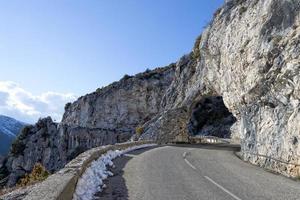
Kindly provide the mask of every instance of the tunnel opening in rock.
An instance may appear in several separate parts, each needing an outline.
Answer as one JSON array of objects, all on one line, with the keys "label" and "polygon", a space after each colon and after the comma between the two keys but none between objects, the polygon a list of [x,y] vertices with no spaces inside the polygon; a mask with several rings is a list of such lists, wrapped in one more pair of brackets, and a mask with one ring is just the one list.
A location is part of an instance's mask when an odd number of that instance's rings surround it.
[{"label": "tunnel opening in rock", "polygon": [[231,133],[230,128],[236,121],[236,119],[224,104],[222,96],[209,96],[202,99],[195,104],[192,109],[191,116],[188,126],[189,131],[191,135],[196,136],[214,136],[222,138],[230,138]]}]

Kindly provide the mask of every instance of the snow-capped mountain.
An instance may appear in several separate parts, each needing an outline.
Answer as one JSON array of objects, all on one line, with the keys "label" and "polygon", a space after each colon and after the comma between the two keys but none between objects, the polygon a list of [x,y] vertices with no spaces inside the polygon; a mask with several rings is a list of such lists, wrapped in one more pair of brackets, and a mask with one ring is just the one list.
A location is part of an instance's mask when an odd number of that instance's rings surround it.
[{"label": "snow-capped mountain", "polygon": [[0,155],[6,155],[9,150],[10,146],[12,142],[17,136],[24,125],[26,125],[26,124],[10,117],[4,116],[5,115],[0,115]]}]

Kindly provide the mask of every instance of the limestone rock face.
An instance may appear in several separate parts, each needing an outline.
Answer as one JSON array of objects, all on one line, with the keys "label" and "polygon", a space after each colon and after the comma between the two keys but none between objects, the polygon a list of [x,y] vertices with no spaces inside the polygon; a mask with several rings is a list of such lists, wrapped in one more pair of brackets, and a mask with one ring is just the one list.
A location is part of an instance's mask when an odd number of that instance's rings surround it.
[{"label": "limestone rock face", "polygon": [[162,111],[161,100],[166,90],[172,82],[174,74],[174,66],[170,64],[170,66],[139,74],[133,77],[126,76],[118,82],[116,82],[103,89],[82,97],[66,108],[62,123],[69,126],[77,126],[89,128],[123,129],[127,131],[133,131],[140,124],[142,124],[149,120],[158,113]]},{"label": "limestone rock face", "polygon": [[176,141],[176,137],[182,135],[187,135],[188,137],[187,128],[187,121],[189,117],[187,110],[184,108],[176,108],[178,109],[174,109],[163,112],[162,114],[158,115],[150,121],[145,124],[144,125],[144,132],[140,138],[140,139],[145,140],[152,140],[156,141],[160,144],[162,144],[170,142],[174,142]]},{"label": "limestone rock face", "polygon": [[61,168],[69,161],[74,158],[79,154],[89,149],[103,145],[112,144],[128,141],[135,132],[135,128],[140,124],[142,124],[150,119],[155,115],[162,111],[161,100],[166,90],[170,85],[174,75],[174,67],[172,64],[167,67],[144,72],[132,77],[126,76],[123,79],[93,93],[87,95],[80,98],[72,104],[67,104],[65,113],[61,124],[54,123],[50,117],[40,120],[33,126],[26,126],[14,144],[4,166],[1,167],[0,171],[8,171],[9,177],[7,184],[9,186],[15,185],[19,178],[31,171],[35,163],[41,163],[49,172],[54,172]]},{"label": "limestone rock face", "polygon": [[[300,135],[300,114],[299,110],[300,74],[300,0],[258,0],[256,1],[238,1],[228,2],[219,12],[208,29],[203,33],[199,48],[201,52],[199,67],[206,71],[205,80],[217,94],[223,96],[224,102],[228,108],[240,121],[240,134],[244,159],[259,165],[272,168],[287,175],[295,176],[299,175],[299,166],[285,164],[284,162],[296,164],[300,164],[300,147],[298,143]],[[280,159],[283,163],[275,161]],[[269,157],[257,156],[257,154]]]},{"label": "limestone rock face", "polygon": [[[175,78],[167,92],[164,99],[166,115],[172,110],[185,107],[191,117],[196,104],[204,98],[216,96],[222,96],[225,105],[238,121],[231,128],[235,138],[241,140],[242,150],[244,159],[256,164],[273,169],[281,173],[292,176],[299,176],[300,152],[300,120],[299,104],[300,96],[300,0],[257,0],[253,1],[239,0],[226,1],[226,4],[215,13],[213,21],[197,40],[192,54],[182,57],[176,64]],[[164,117],[160,117],[155,124],[159,124]],[[176,118],[185,119],[180,114]]]}]

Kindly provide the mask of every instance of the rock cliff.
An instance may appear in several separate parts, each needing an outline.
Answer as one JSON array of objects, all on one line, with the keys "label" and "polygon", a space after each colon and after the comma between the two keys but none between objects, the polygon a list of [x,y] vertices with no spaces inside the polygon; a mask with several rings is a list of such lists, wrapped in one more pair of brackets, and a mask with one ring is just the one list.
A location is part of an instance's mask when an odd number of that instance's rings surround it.
[{"label": "rock cliff", "polygon": [[[191,116],[195,118],[193,114],[197,104],[205,98],[219,96],[223,98],[224,104],[237,120],[231,129],[233,137],[238,137],[241,141],[243,159],[262,166],[267,167],[289,176],[299,176],[300,152],[299,140],[300,136],[300,115],[299,110],[300,72],[300,0],[257,0],[253,1],[241,0],[226,1],[223,7],[216,11],[214,18],[207,28],[197,40],[192,54],[182,57],[176,64],[175,78],[167,92],[164,100],[166,107],[163,115],[153,123],[165,125],[158,130],[154,129],[157,134],[164,135],[169,133],[170,129],[165,131],[166,127],[172,127],[172,122],[166,124],[165,116],[181,108],[187,111],[187,116],[177,113],[177,119],[183,120],[187,130]],[[151,125],[147,125],[144,138],[151,137]]]},{"label": "rock cliff", "polygon": [[50,117],[40,120],[33,126],[28,126],[23,129],[22,132],[13,144],[9,155],[0,170],[6,172],[4,175],[9,175],[7,185],[11,186],[15,185],[19,178],[31,171],[35,163],[41,163],[49,172],[54,172],[61,168],[69,161],[81,153],[94,147],[128,141],[135,132],[136,128],[144,123],[163,110],[161,104],[161,100],[172,81],[174,76],[174,65],[172,64],[166,67],[151,70],[132,76],[125,75],[121,80],[87,95],[81,97],[73,103],[68,103],[65,107],[65,111],[61,124],[54,123]]},{"label": "rock cliff", "polygon": [[287,175],[300,176],[300,147],[298,143],[300,132],[299,94],[300,90],[300,26],[300,0],[269,0],[239,1],[230,1],[216,13],[215,18],[209,27],[203,34],[199,47],[201,54],[199,65],[200,69],[206,71],[204,81],[224,99],[224,103],[240,122],[239,134],[241,139],[243,158],[261,166],[268,167]]},{"label": "rock cliff", "polygon": [[[190,54],[184,56],[177,62],[167,67],[145,72],[132,77],[127,75],[121,80],[95,92],[81,97],[72,104],[67,104],[62,122],[58,126],[48,119],[46,125],[42,126],[43,131],[36,127],[40,124],[30,128],[30,134],[23,141],[26,147],[21,155],[9,157],[6,165],[10,172],[14,172],[16,163],[26,170],[30,170],[34,161],[42,162],[49,170],[56,170],[80,152],[95,146],[124,141],[132,136],[136,127],[142,127],[140,139],[153,139],[161,143],[173,141],[178,134],[200,134],[234,138],[241,142],[243,159],[255,164],[270,168],[288,176],[300,176],[300,114],[299,110],[300,86],[300,0],[227,0],[221,8],[217,10],[212,21],[196,40],[193,50]],[[26,164],[28,155],[38,158]],[[12,184],[17,180],[10,179]],[[43,132],[48,133],[43,138]],[[32,142],[36,140],[38,145]]]},{"label": "rock cliff", "polygon": [[174,66],[172,63],[170,66],[163,68],[159,68],[153,71],[149,70],[131,77],[132,76],[125,75],[123,79],[95,92],[80,98],[73,103],[67,105],[62,121],[61,123],[72,127],[77,126],[89,128],[123,129],[126,131],[134,131],[137,126],[144,123],[163,110],[161,104],[161,100],[172,81],[174,76]]}]

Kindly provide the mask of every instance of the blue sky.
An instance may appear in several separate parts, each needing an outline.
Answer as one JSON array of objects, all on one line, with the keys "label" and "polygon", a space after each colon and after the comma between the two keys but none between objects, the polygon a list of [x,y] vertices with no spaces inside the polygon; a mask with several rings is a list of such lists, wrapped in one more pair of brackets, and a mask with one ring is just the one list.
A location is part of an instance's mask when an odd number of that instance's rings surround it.
[{"label": "blue sky", "polygon": [[[8,104],[14,107],[13,97],[9,98],[6,91],[22,89],[24,95],[47,104],[52,101],[63,104],[67,101],[72,101],[77,97],[93,91],[97,88],[118,80],[125,74],[131,75],[143,71],[147,68],[153,68],[168,65],[190,51],[196,38],[202,31],[204,26],[210,21],[215,10],[223,4],[223,0],[92,0],[31,0],[21,1],[0,1],[0,65],[1,69],[0,78],[2,82],[2,93],[0,83],[0,113],[26,120],[29,115],[21,111],[17,115],[12,109],[2,109]],[[35,113],[28,121],[34,121],[39,116],[51,115],[54,111],[49,111],[46,108]],[[62,110],[63,106],[54,109],[56,113]],[[48,94],[50,100],[40,100]],[[36,106],[32,104],[27,108]],[[58,102],[56,97],[61,98]]]}]

